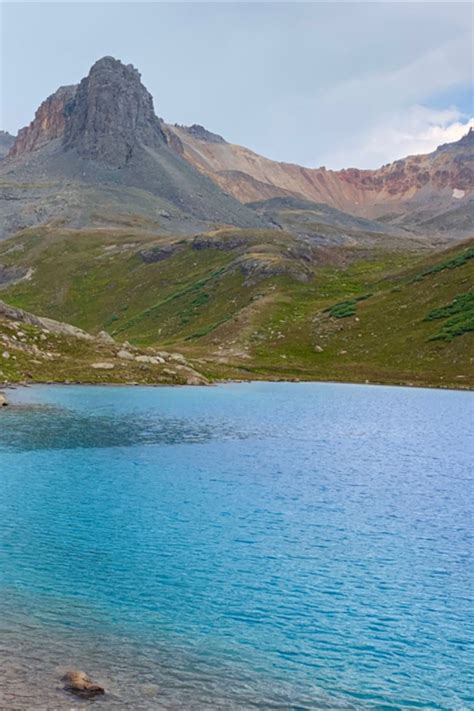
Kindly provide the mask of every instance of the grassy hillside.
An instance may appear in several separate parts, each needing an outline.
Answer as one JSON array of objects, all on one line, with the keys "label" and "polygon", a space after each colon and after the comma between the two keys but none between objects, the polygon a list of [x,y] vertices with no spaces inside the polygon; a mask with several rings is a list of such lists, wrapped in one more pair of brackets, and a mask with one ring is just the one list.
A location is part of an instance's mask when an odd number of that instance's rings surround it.
[{"label": "grassy hillside", "polygon": [[461,387],[473,386],[472,363],[474,341],[471,286],[474,281],[473,243],[459,246],[444,253],[393,251],[386,247],[312,247],[283,231],[223,229],[193,238],[161,238],[125,229],[117,231],[30,230],[0,244],[0,266],[22,268],[28,278],[2,286],[2,299],[40,314],[69,322],[95,333],[104,329],[119,340],[127,339],[137,346],[176,349],[198,362],[198,368],[212,378],[290,378],[405,383]]},{"label": "grassy hillside", "polygon": [[166,383],[195,385],[205,383],[205,379],[182,354],[138,348],[126,343],[116,342],[104,333],[95,337],[70,325],[37,317],[20,309],[14,308],[0,301],[0,384],[10,384],[20,382],[36,382],[137,383],[151,384]]},{"label": "grassy hillside", "polygon": [[[474,385],[474,305],[472,287],[474,283],[474,247],[469,247],[445,255],[422,260],[416,268],[385,276],[381,279],[353,281],[343,299],[334,299],[330,306],[317,297],[311,306],[306,302],[303,308],[282,299],[267,323],[262,323],[255,334],[254,359],[263,371],[281,371],[282,367],[277,358],[284,360],[288,371],[305,378],[309,377],[345,380],[411,383],[461,387]],[[284,335],[275,338],[277,330]]]}]

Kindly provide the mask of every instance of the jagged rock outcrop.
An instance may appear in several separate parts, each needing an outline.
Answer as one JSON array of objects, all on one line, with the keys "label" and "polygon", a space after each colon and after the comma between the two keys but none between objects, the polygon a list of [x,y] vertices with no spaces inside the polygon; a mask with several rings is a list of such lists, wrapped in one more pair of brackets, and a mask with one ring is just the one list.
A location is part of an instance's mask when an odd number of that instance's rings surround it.
[{"label": "jagged rock outcrop", "polygon": [[43,102],[35,113],[35,117],[28,127],[21,129],[9,153],[10,158],[18,157],[37,150],[46,145],[54,139],[63,138],[65,129],[67,107],[75,95],[77,86],[65,86],[60,88]]},{"label": "jagged rock outcrop", "polygon": [[131,65],[125,65],[111,57],[104,57],[93,65],[88,76],[81,81],[73,99],[66,107],[64,139],[65,149],[75,148],[78,154],[84,158],[98,161],[113,167],[123,167],[131,158],[134,150],[138,144],[155,148],[166,142],[166,137],[155,114],[152,97],[141,82],[141,74]]},{"label": "jagged rock outcrop", "polygon": [[3,286],[16,283],[27,276],[29,271],[26,267],[10,266],[5,266],[0,263],[0,286]]},{"label": "jagged rock outcrop", "polygon": [[21,129],[8,157],[14,158],[39,149],[55,139],[60,139],[66,150],[74,148],[81,157],[97,161],[113,167],[122,167],[130,160],[134,147],[139,143],[152,148],[168,140],[155,113],[152,97],[141,82],[141,74],[131,65],[125,65],[112,57],[104,57],[93,65],[88,75],[77,85],[61,87],[41,104],[29,126]]}]

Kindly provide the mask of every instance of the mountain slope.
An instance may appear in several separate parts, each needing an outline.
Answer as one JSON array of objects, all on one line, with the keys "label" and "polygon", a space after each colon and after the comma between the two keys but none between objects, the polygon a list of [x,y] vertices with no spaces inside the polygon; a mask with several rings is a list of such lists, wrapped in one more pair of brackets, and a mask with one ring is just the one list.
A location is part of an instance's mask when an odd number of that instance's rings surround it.
[{"label": "mountain slope", "polygon": [[21,309],[12,307],[0,300],[0,383],[6,384],[24,381],[43,382],[68,382],[75,381],[93,383],[133,382],[150,384],[161,383],[204,384],[207,380],[198,373],[182,355],[163,352],[157,353],[151,349],[138,349],[128,344],[120,344],[103,333],[95,337],[71,325],[36,316]]},{"label": "mountain slope", "polygon": [[181,351],[208,377],[333,379],[337,380],[414,383],[430,385],[474,386],[472,365],[473,339],[470,289],[474,279],[474,243],[438,254],[362,246],[313,246],[284,231],[259,230],[223,229],[187,238],[167,238],[126,230],[75,231],[59,229],[29,230],[1,243],[0,258],[6,278],[2,291],[7,302],[74,324],[95,334],[104,329],[118,340],[127,339],[137,346]]},{"label": "mountain slope", "polygon": [[0,131],[0,160],[6,157],[15,142],[15,137],[5,131]]},{"label": "mountain slope", "polygon": [[434,244],[437,240],[431,235],[423,236],[398,225],[394,225],[349,214],[323,203],[315,203],[301,198],[291,197],[276,197],[247,204],[265,219],[275,225],[313,244],[374,246],[389,249],[415,249],[427,244]]},{"label": "mountain slope", "polygon": [[[472,198],[474,191],[474,131],[472,130],[458,142],[441,146],[432,154],[410,156],[376,170],[360,170],[353,168],[337,171],[321,168],[311,169],[296,165],[269,160],[243,147],[231,144],[199,127],[167,126],[165,131],[173,138],[170,142],[174,149],[229,193],[244,203],[254,202],[276,197],[299,197],[318,203],[325,203],[342,211],[365,217],[397,221],[408,226],[422,226],[424,221],[437,215],[440,229],[444,229],[441,218],[445,211],[451,212],[461,204],[474,216]],[[465,234],[464,225],[451,221],[449,228],[452,234]]]},{"label": "mountain slope", "polygon": [[137,70],[110,57],[105,57],[94,64],[88,76],[77,86],[62,87],[41,105],[29,127],[21,130],[11,150],[0,166],[0,213],[4,235],[26,226],[58,220],[70,225],[81,226],[102,220],[111,224],[125,216],[138,216],[149,221],[162,231],[189,232],[216,224],[227,224],[249,227],[263,225],[257,215],[221,190],[210,180],[170,148],[160,120],[155,115],[151,96],[142,84]]}]

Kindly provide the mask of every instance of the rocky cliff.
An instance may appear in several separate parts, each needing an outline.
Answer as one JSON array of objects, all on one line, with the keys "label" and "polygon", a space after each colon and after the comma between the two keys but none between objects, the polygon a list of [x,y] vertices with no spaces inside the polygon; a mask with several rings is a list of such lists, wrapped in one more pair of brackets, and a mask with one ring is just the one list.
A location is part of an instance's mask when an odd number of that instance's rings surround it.
[{"label": "rocky cliff", "polygon": [[12,148],[0,167],[0,237],[22,228],[58,220],[75,227],[94,225],[134,224],[148,230],[187,233],[221,224],[248,227],[262,226],[262,219],[225,192],[169,145],[162,123],[155,113],[152,97],[142,83],[139,72],[131,65],[126,65],[111,57],[104,57],[93,65],[88,75],[76,86],[61,87],[40,106],[31,124],[20,132]]},{"label": "rocky cliff", "polygon": [[77,85],[61,87],[41,104],[29,126],[20,130],[8,157],[12,159],[22,157],[43,147],[55,139],[60,139],[64,151],[73,149],[83,158],[96,161],[112,167],[123,167],[130,159],[134,149],[141,144],[153,148],[168,141],[155,114],[151,95],[142,84],[139,72],[131,65],[126,65],[111,57],[104,57],[95,63],[87,76]]},{"label": "rocky cliff", "polygon": [[9,154],[12,159],[17,158],[38,150],[55,139],[62,139],[65,131],[67,106],[74,98],[77,86],[65,86],[60,88],[43,102],[38,109],[32,122],[26,127],[20,130]]},{"label": "rocky cliff", "polygon": [[155,114],[151,95],[142,84],[139,72],[131,65],[125,65],[111,57],[105,57],[94,64],[88,76],[81,81],[73,99],[66,105],[64,113],[64,146],[66,150],[75,149],[82,158],[98,161],[110,166],[120,168],[127,164],[138,146],[146,146],[152,149],[166,143],[166,137]]}]

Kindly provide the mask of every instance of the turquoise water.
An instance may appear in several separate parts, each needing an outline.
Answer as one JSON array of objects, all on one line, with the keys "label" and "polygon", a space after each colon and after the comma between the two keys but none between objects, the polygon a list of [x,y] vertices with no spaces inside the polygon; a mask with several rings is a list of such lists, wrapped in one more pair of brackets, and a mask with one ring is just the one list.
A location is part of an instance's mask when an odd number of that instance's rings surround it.
[{"label": "turquoise water", "polygon": [[[472,394],[461,392],[329,384],[254,384],[200,388],[38,387],[10,392],[13,406],[0,412],[0,709],[66,709],[93,706],[99,709],[473,709],[472,667],[472,592]],[[83,668],[107,687],[108,694],[95,702],[73,702],[60,690],[59,677],[70,668]]]}]

